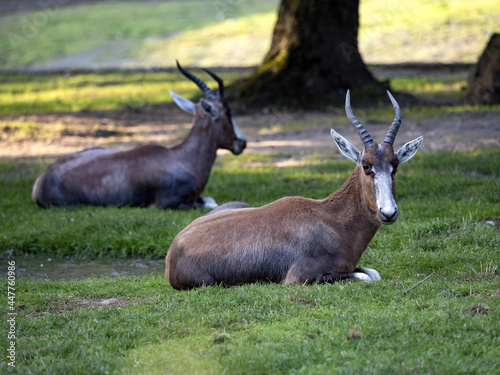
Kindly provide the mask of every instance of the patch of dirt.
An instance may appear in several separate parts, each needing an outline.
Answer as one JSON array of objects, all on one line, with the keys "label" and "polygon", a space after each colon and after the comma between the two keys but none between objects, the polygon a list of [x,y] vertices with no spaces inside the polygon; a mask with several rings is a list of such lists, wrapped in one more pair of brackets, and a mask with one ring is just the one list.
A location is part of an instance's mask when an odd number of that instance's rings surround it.
[{"label": "patch of dirt", "polygon": [[[51,158],[92,147],[126,148],[149,142],[154,142],[169,146],[179,143],[188,133],[192,123],[192,118],[173,105],[168,105],[132,109],[126,108],[119,112],[94,112],[66,113],[4,117],[4,121],[37,123],[44,127],[59,123],[65,130],[50,139],[24,139],[17,141],[12,141],[8,133],[0,142],[0,157],[11,159],[40,157]],[[245,153],[256,154],[282,154],[293,160],[301,159],[308,154],[339,154],[329,134],[329,129],[334,128],[356,146],[361,148],[361,142],[353,127],[349,123],[341,109],[325,112],[283,112],[272,111],[268,113],[256,112],[232,116],[249,141]],[[422,134],[425,138],[421,151],[426,152],[445,151],[468,151],[480,148],[500,147],[500,123],[497,112],[456,112],[437,117],[424,118],[418,121],[411,119],[404,119],[395,142],[395,149]],[[364,123],[373,138],[379,142],[383,139],[392,120],[388,118],[386,123]],[[114,130],[109,130],[111,124]]]},{"label": "patch of dirt", "polygon": [[347,338],[352,340],[353,339],[360,339],[362,337],[361,333],[359,333],[356,329],[356,327],[351,327],[348,333]]},{"label": "patch of dirt", "polygon": [[489,298],[493,298],[500,297],[500,290],[497,290],[493,292],[486,292],[482,294],[483,297],[489,299]]},{"label": "patch of dirt", "polygon": [[489,306],[478,303],[475,303],[468,308],[464,309],[464,313],[473,315],[480,314],[487,314],[489,313],[491,309]]}]

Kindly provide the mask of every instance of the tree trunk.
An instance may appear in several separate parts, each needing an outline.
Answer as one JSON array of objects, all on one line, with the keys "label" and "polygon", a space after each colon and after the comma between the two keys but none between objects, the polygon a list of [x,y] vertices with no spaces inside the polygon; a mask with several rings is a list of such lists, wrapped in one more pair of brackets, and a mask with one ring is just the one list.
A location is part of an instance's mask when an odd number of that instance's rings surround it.
[{"label": "tree trunk", "polygon": [[354,94],[358,97],[366,97],[372,94],[380,95],[384,86],[375,79],[366,67],[359,52],[357,39],[359,24],[359,0],[282,0],[279,10],[277,22],[275,26],[271,47],[262,64],[251,77],[235,83],[232,87],[239,101],[250,105],[254,104],[297,105],[323,104],[334,98],[343,97],[347,88],[359,90]]},{"label": "tree trunk", "polygon": [[493,34],[490,39],[490,40],[478,61],[472,73],[469,78],[468,87],[466,95],[466,101],[471,104],[475,105],[480,104],[489,104],[500,103],[500,34]]}]

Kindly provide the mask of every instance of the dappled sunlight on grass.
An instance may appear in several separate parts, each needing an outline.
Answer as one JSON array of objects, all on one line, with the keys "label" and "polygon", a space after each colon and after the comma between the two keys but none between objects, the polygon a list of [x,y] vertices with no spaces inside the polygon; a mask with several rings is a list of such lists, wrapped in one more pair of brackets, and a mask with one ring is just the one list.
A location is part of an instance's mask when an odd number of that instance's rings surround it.
[{"label": "dappled sunlight on grass", "polygon": [[[494,112],[500,111],[500,104],[490,105],[478,105],[476,106],[464,104],[462,105],[445,105],[429,106],[423,105],[407,106],[403,111],[404,118],[419,121],[425,118],[442,116],[448,114]],[[383,108],[367,108],[364,112],[360,111],[361,115],[358,117],[360,121],[375,122],[381,123],[386,122],[389,117],[394,114],[394,109],[388,106]]]},{"label": "dappled sunlight on grass", "polygon": [[57,138],[61,137],[64,132],[68,129],[66,125],[59,123],[44,124],[28,121],[24,122],[16,121],[6,121],[0,120],[0,128],[2,129],[2,133],[0,133],[0,139],[15,142],[27,139],[34,140],[39,140]]},{"label": "dappled sunlight on grass", "polygon": [[465,89],[467,85],[467,79],[461,76],[451,77],[414,77],[410,78],[406,77],[401,77],[390,79],[391,87],[396,91],[408,92],[417,97],[422,98],[430,98],[434,97],[445,96],[450,99],[459,99],[463,97],[465,93]]},{"label": "dappled sunlight on grass", "polygon": [[[209,25],[215,29],[209,33],[224,37],[233,38],[235,32],[244,32],[250,36],[257,26],[270,39],[273,24],[272,15],[248,20],[243,20],[241,25],[232,27],[230,21],[250,17],[254,14],[268,13],[276,9],[277,1],[255,0],[251,2],[229,2],[177,1],[140,3],[136,2],[122,2],[87,4],[74,7],[57,7],[46,13],[42,7],[39,11],[4,16],[0,25],[0,50],[8,52],[0,56],[1,69],[10,69],[25,65],[41,65],[48,60],[67,57],[72,67],[87,68],[101,64],[118,67],[149,66],[149,57],[136,61],[138,52],[144,46],[155,45],[156,41],[173,36],[179,33],[202,29]],[[174,66],[175,60],[180,55],[169,55],[155,62],[160,66]],[[220,35],[220,19],[231,18],[221,23],[228,25],[230,34]],[[173,52],[186,56],[190,54],[174,48]],[[194,32],[197,40],[205,38],[202,34]],[[164,45],[158,44],[159,50],[154,53],[165,51]],[[254,56],[264,53],[251,51]],[[218,61],[224,61],[223,54]],[[94,55],[94,59],[88,57]]]},{"label": "dappled sunlight on grass", "polygon": [[[144,105],[172,102],[169,92],[169,88],[181,95],[188,97],[199,95],[198,89],[178,72],[153,72],[99,73],[37,76],[25,74],[11,75],[0,75],[0,116],[69,111],[119,110],[125,106]],[[422,76],[418,77],[396,77],[391,79],[391,85],[395,91],[405,91],[423,99],[442,98],[448,101],[459,101],[464,94],[465,77],[458,75],[447,77]],[[317,125],[295,119],[286,113],[277,112],[276,116],[278,123],[261,131],[271,132],[302,130]],[[478,106],[447,106],[416,108],[405,107],[405,112],[411,115],[417,115],[423,111],[427,114],[438,114],[453,111],[479,111],[499,108],[495,105],[490,107]],[[224,71],[221,75],[226,85],[235,80],[249,73],[248,69]],[[387,113],[392,112],[390,105],[379,108],[358,109],[357,115],[363,117],[363,113]],[[216,84],[200,70],[194,68],[192,72],[204,79],[211,88],[216,89]]]},{"label": "dappled sunlight on grass", "polygon": [[272,30],[277,16],[275,12],[270,12],[226,20],[220,23],[193,30],[188,31],[166,38],[148,41],[140,46],[133,54],[142,58],[144,66],[160,66],[171,65],[167,60],[173,56],[187,65],[206,66],[252,66],[260,64],[271,43]]},{"label": "dappled sunlight on grass", "polygon": [[360,8],[360,25],[359,40],[360,50],[367,63],[433,62],[475,62],[493,32],[498,32],[498,24],[500,24],[500,4],[495,0],[486,0],[478,2],[472,2],[464,0],[452,0],[441,2],[426,0],[415,2],[395,2],[389,3],[376,0],[362,1]]},{"label": "dappled sunlight on grass", "polygon": [[314,121],[298,121],[294,119],[286,119],[282,120],[279,116],[277,119],[282,121],[281,123],[275,124],[265,128],[260,129],[258,133],[261,135],[266,135],[279,133],[288,132],[300,131],[317,127],[321,125],[328,126],[334,123],[334,119],[341,122],[345,120],[345,115],[340,115],[338,116],[334,114],[329,116],[328,123],[324,124],[324,118]]},{"label": "dappled sunlight on grass", "polygon": [[[400,216],[394,225],[382,227],[369,245],[358,265],[378,269],[383,280],[370,284],[359,282],[330,284],[292,285],[260,283],[232,287],[212,286],[181,292],[174,290],[159,272],[143,277],[93,277],[82,280],[52,281],[33,281],[20,277],[16,278],[16,321],[21,328],[16,351],[26,373],[82,373],[99,374],[104,371],[133,374],[205,372],[252,373],[359,373],[368,371],[375,374],[398,373],[494,372],[498,363],[496,352],[491,350],[498,336],[499,308],[499,245],[500,204],[498,188],[500,150],[496,149],[469,152],[419,153],[398,171],[396,186]],[[144,258],[163,259],[175,234],[207,210],[165,211],[144,208],[56,207],[47,210],[38,208],[30,197],[32,183],[48,163],[35,160],[28,163],[0,162],[0,227],[0,248],[9,250],[19,266],[23,256],[95,259]],[[316,155],[315,163],[285,168],[270,166],[248,168],[246,164],[263,162],[268,156],[243,154],[218,159],[204,193],[221,203],[237,199],[258,207],[285,196],[300,195],[317,199],[325,197],[341,185],[355,167],[350,160],[332,161],[322,155]],[[114,300],[118,303],[109,305],[81,304],[82,299],[90,301]],[[435,276],[408,292],[414,286],[432,272]],[[287,155],[275,154],[269,158],[280,158]]]},{"label": "dappled sunlight on grass", "polygon": [[[500,243],[500,148],[482,149],[475,139],[478,128],[493,127],[500,105],[471,107],[461,104],[466,75],[446,74],[445,78],[422,74],[412,77],[392,77],[391,88],[410,93],[430,105],[401,106],[409,133],[443,127],[446,137],[471,137],[473,152],[437,152],[429,147],[398,169],[396,187],[399,218],[394,225],[382,227],[367,248],[358,266],[378,269],[383,280],[369,284],[364,282],[300,285],[257,283],[232,287],[212,286],[181,292],[173,289],[160,271],[141,277],[113,277],[106,272],[83,280],[33,281],[16,274],[17,357],[19,372],[57,374],[165,374],[285,374],[336,373],[340,374],[493,373],[498,370],[497,344],[500,331]],[[172,102],[168,89],[189,98],[201,95],[197,87],[175,70],[166,71],[31,75],[27,74],[0,74],[0,137],[5,157],[0,160],[0,256],[22,265],[22,258],[92,261],[152,259],[161,264],[175,235],[209,210],[165,210],[125,207],[65,207],[39,208],[31,198],[33,182],[58,155],[80,149],[84,137],[88,148],[114,141],[113,147],[126,147],[144,139],[166,143],[184,138],[191,127],[191,117],[176,107],[158,105]],[[216,65],[258,62],[268,43],[278,1],[108,2],[54,10],[58,15],[12,54],[0,55],[2,69],[129,40],[135,41],[122,57],[143,58],[153,64],[173,64],[176,56],[184,66]],[[203,195],[213,197],[218,203],[245,201],[255,208],[290,195],[322,200],[342,185],[356,166],[337,152],[327,129],[331,126],[359,142],[340,104],[319,114],[269,109],[257,115],[234,114],[249,142],[244,154],[219,153]],[[361,1],[361,49],[367,61],[397,62],[405,59],[474,61],[487,31],[499,24],[500,6],[491,0],[473,3],[460,0],[387,3],[380,0]],[[355,114],[377,140],[395,114],[386,96],[372,107],[356,107]],[[0,17],[0,37],[13,28],[25,15]],[[221,69],[226,84],[249,73],[250,69]],[[213,88],[218,85],[202,71],[191,70]],[[305,149],[325,137],[329,147]],[[454,124],[463,120],[470,129],[455,132]],[[68,49],[54,51],[53,36]],[[73,22],[86,16],[87,30]],[[7,334],[0,337],[0,348],[8,347]],[[21,151],[22,158],[9,154],[8,147]],[[87,41],[74,42],[84,31]],[[235,10],[226,14],[215,6]],[[417,286],[431,272],[435,276]],[[8,39],[0,38],[2,52]],[[259,49],[250,48],[259,39]],[[432,140],[426,136],[425,148]]]},{"label": "dappled sunlight on grass", "polygon": [[[0,17],[0,50],[7,51],[0,56],[1,70],[25,66],[44,68],[95,68],[173,67],[177,58],[195,65],[230,66],[247,66],[260,63],[270,44],[279,1],[254,0],[250,1],[227,1],[110,2],[99,2],[95,4],[56,8],[47,13],[40,7],[38,11]],[[472,3],[466,0],[399,2],[388,3],[382,0],[369,0],[360,2],[360,23],[359,40],[360,50],[367,63],[435,62],[475,62],[490,36],[500,23],[500,6],[496,0],[484,0]]]},{"label": "dappled sunlight on grass", "polygon": [[[0,116],[10,115],[70,111],[75,112],[83,110],[118,110],[127,105],[152,104],[173,102],[168,89],[189,97],[199,93],[195,85],[178,73],[159,73],[124,73],[80,74],[67,77],[56,75],[49,76],[54,80],[46,82],[43,78],[39,84],[33,82],[33,76],[27,75],[16,75],[16,81],[5,77],[5,84],[0,86]],[[216,85],[207,80],[209,85],[215,89]],[[0,76],[0,83],[4,80],[4,76]]]}]

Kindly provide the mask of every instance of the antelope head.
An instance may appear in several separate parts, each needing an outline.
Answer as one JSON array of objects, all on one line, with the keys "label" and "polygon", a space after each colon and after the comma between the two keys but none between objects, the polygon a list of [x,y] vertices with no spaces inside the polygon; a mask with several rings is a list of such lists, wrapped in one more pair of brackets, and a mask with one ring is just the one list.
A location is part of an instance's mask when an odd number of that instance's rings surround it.
[{"label": "antelope head", "polygon": [[364,145],[364,151],[360,151],[343,137],[332,129],[331,134],[342,154],[357,164],[360,183],[361,198],[365,206],[375,215],[378,222],[388,225],[394,223],[399,215],[395,199],[395,185],[394,178],[399,164],[407,161],[414,156],[423,141],[423,135],[405,144],[395,153],[392,145],[402,121],[402,115],[399,105],[389,91],[386,91],[394,107],[396,115],[383,141],[379,144],[375,143],[363,125],[357,120],[352,111],[350,101],[350,93],[348,89],[345,106],[347,117],[358,133]]},{"label": "antelope head", "polygon": [[246,139],[233,120],[231,116],[231,112],[226,100],[224,98],[224,85],[222,79],[208,69],[201,68],[207,73],[218,83],[218,94],[216,95],[208,87],[205,82],[182,68],[177,61],[177,67],[183,75],[192,81],[199,87],[205,98],[201,98],[199,104],[196,104],[190,100],[183,97],[170,90],[170,93],[176,103],[180,108],[196,117],[201,116],[206,118],[213,128],[218,148],[230,150],[235,155],[242,153],[246,146]]}]

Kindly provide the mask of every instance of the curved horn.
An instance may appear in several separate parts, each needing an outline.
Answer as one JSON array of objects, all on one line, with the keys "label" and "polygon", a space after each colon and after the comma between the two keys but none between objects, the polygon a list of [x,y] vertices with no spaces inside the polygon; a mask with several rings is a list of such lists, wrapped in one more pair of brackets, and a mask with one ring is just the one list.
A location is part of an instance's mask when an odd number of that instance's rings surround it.
[{"label": "curved horn", "polygon": [[214,98],[214,94],[213,93],[208,87],[204,81],[198,78],[190,73],[186,71],[182,68],[177,60],[176,59],[176,63],[178,68],[183,75],[195,83],[201,90],[206,98],[210,98],[210,99]]},{"label": "curved horn", "polygon": [[402,120],[402,115],[401,110],[397,102],[394,97],[393,97],[389,91],[387,91],[387,93],[392,103],[396,113],[395,118],[389,129],[385,138],[383,142],[393,145],[395,138],[401,124]]},{"label": "curved horn", "polygon": [[350,122],[355,128],[359,135],[362,141],[365,148],[371,146],[374,142],[370,135],[361,123],[357,120],[352,111],[350,101],[350,90],[347,90],[345,108],[347,116]]},{"label": "curved horn", "polygon": [[224,98],[224,87],[223,80],[218,76],[216,74],[205,68],[202,68],[202,70],[203,70],[208,74],[218,83],[219,89],[219,100],[222,102]]}]

